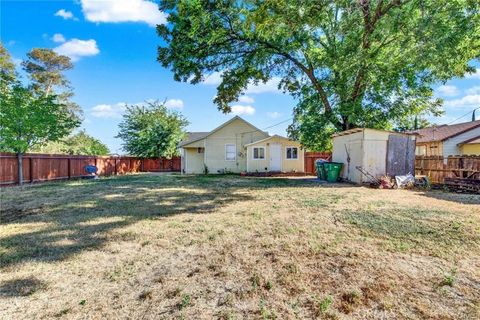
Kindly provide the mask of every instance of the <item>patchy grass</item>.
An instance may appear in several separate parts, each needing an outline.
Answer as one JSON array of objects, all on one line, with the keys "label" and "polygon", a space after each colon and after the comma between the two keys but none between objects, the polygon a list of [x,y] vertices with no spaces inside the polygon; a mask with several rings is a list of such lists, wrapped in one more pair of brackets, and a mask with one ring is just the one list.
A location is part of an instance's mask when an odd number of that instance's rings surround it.
[{"label": "patchy grass", "polygon": [[480,314],[480,196],[454,194],[435,191],[375,190],[347,185],[322,185],[309,180],[225,176],[132,175],[89,181],[74,181],[27,186],[23,191],[15,187],[1,189],[0,234],[0,313],[1,319],[62,318],[115,318],[256,319],[321,318],[325,319],[396,318],[478,319]]}]

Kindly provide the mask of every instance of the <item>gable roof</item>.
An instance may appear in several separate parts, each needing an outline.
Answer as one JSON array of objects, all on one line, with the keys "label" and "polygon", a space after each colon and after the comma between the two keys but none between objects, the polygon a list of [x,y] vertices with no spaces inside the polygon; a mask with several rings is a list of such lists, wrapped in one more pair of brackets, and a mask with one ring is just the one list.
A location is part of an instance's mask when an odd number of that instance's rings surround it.
[{"label": "gable roof", "polygon": [[195,141],[202,139],[210,133],[208,132],[187,132],[187,137],[181,142],[180,142],[179,146],[186,145],[184,144],[189,144]]},{"label": "gable roof", "polygon": [[417,143],[437,141],[443,141],[460,134],[478,127],[480,127],[480,120],[451,125],[443,125],[430,127],[412,131],[411,132],[420,134],[417,138]]},{"label": "gable roof", "polygon": [[251,143],[245,144],[245,147],[259,143],[267,141],[274,138],[278,138],[290,141],[295,141],[288,138],[278,135],[274,135],[263,139],[255,141]]},{"label": "gable roof", "polygon": [[[258,131],[264,133],[268,135],[266,132],[259,129],[239,116],[235,116],[229,120],[219,126],[213,130],[209,132],[199,132],[193,133],[192,131],[193,134],[197,134],[195,138],[194,139],[190,139],[183,141],[179,144],[179,147],[181,147],[189,144],[203,139],[209,136],[230,124],[231,123],[236,120],[240,120],[252,127],[253,131],[252,132]],[[203,133],[206,135],[201,135],[201,133]]]},{"label": "gable roof", "polygon": [[475,137],[474,137],[470,139],[468,139],[464,141],[457,144],[457,145],[470,144],[480,144],[480,135]]}]

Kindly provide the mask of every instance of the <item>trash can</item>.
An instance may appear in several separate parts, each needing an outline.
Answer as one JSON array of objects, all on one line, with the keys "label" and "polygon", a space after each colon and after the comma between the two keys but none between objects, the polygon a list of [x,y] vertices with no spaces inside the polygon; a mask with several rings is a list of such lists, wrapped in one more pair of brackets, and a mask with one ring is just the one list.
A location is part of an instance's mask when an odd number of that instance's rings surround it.
[{"label": "trash can", "polygon": [[327,162],[323,164],[326,176],[326,180],[329,182],[336,182],[338,179],[340,174],[341,168],[342,170],[343,165],[342,163],[332,162]]},{"label": "trash can", "polygon": [[324,163],[328,161],[325,160],[323,159],[319,159],[315,161],[316,167],[317,177],[321,180],[326,180],[326,175],[324,167]]}]

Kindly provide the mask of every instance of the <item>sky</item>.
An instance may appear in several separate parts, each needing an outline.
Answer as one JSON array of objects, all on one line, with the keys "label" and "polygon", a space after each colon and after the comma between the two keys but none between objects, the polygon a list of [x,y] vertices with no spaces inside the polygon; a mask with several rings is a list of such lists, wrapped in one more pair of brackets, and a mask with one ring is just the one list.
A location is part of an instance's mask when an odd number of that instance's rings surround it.
[{"label": "sky", "polygon": [[[174,81],[172,72],[162,67],[156,60],[156,48],[162,44],[156,33],[155,25],[166,21],[166,15],[159,11],[155,3],[145,0],[101,0],[48,1],[0,0],[0,28],[1,40],[18,65],[34,47],[50,48],[71,58],[75,67],[65,74],[74,88],[74,99],[82,108],[84,113],[83,130],[107,144],[112,153],[122,153],[120,140],[115,138],[125,104],[136,104],[152,100],[166,101],[166,106],[181,113],[191,122],[186,131],[210,131],[235,115],[239,115],[262,130],[275,124],[282,123],[267,130],[271,134],[286,135],[286,130],[296,101],[277,89],[278,79],[272,79],[268,83],[249,87],[239,101],[231,104],[233,113],[226,115],[219,111],[213,101],[221,76],[213,74],[200,84],[194,85]],[[439,124],[469,121],[472,116],[468,112],[480,105],[480,64],[472,62],[478,68],[475,74],[435,86],[435,95],[444,99],[445,116],[429,120]]]}]

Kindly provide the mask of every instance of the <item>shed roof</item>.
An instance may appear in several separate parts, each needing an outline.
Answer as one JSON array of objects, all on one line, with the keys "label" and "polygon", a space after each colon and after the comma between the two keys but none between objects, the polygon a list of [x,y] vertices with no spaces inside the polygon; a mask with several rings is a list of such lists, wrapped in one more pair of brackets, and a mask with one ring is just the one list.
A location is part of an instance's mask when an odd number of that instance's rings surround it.
[{"label": "shed roof", "polygon": [[480,127],[480,120],[476,120],[478,121],[473,121],[451,125],[444,125],[434,126],[413,131],[410,131],[419,134],[417,141],[418,143],[427,142],[439,141],[443,141],[460,134],[478,127]]},{"label": "shed roof", "polygon": [[351,129],[333,134],[332,137],[336,137],[341,136],[352,134],[365,131],[366,130],[378,131],[379,132],[392,133],[402,135],[416,135],[416,133],[410,132],[401,132],[384,130],[369,128],[354,128],[352,129]]}]

